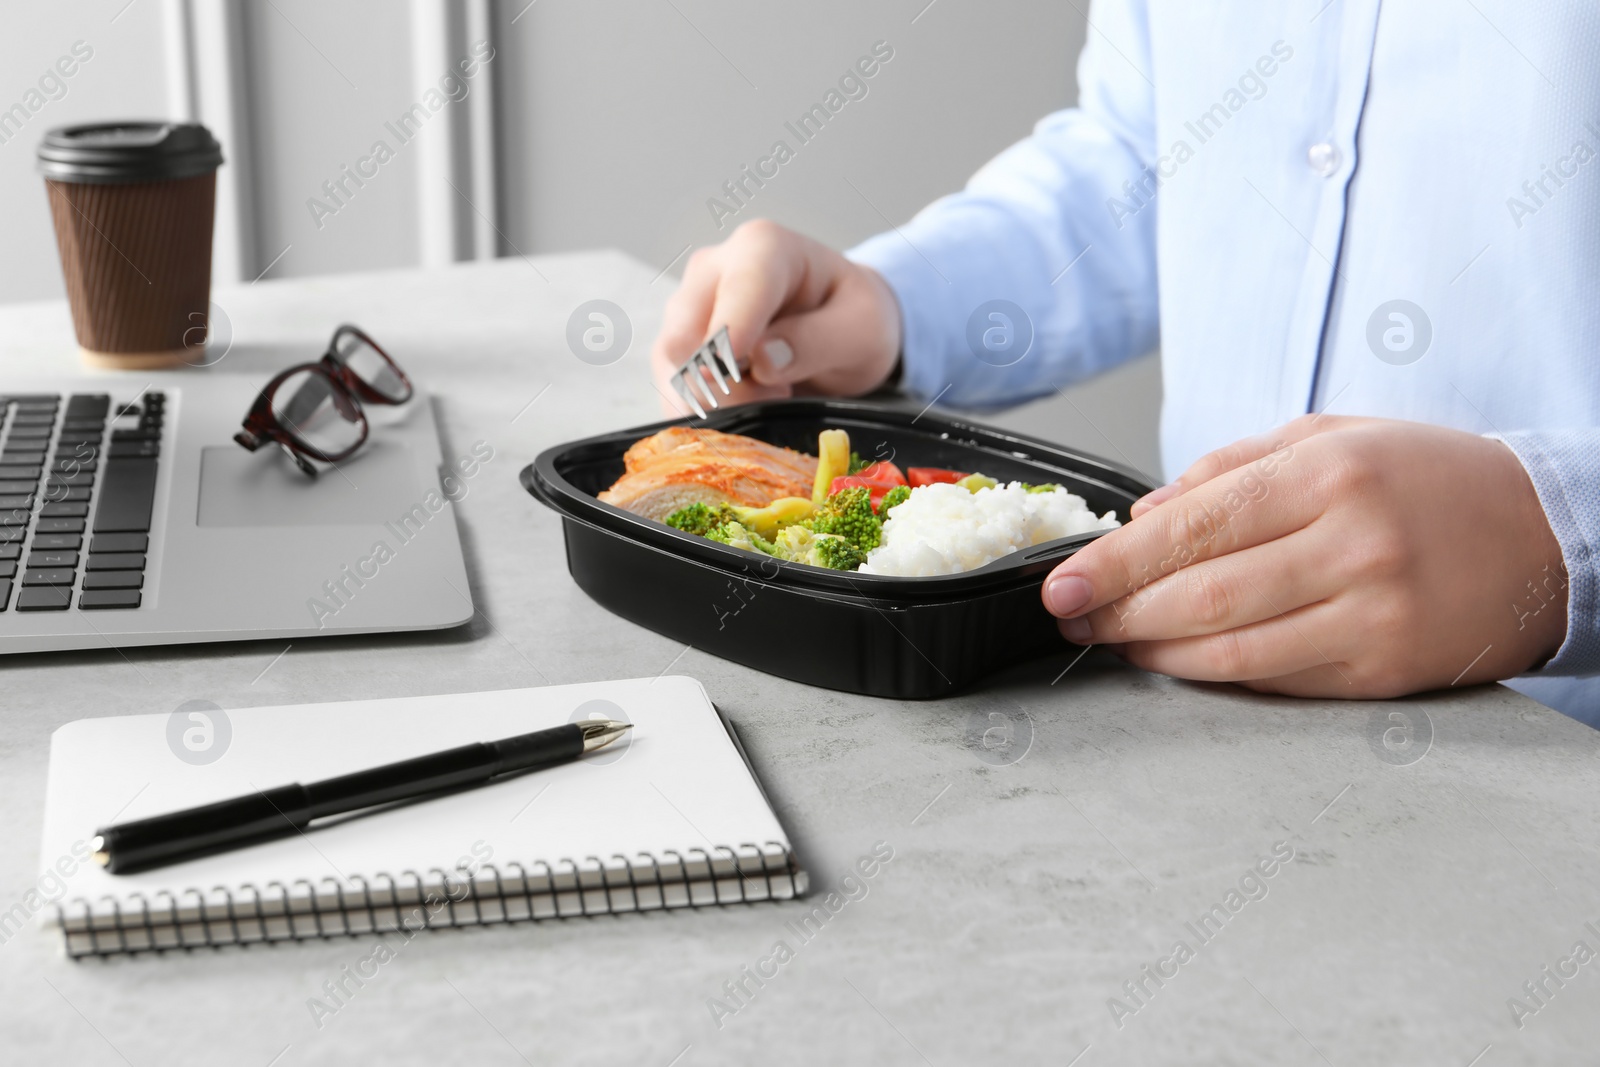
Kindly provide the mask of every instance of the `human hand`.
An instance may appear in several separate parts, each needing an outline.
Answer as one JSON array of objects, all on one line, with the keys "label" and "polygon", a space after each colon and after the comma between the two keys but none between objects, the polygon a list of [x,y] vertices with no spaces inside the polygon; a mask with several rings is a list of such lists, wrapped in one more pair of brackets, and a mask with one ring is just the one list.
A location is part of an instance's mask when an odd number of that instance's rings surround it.
[{"label": "human hand", "polygon": [[743,223],[724,243],[700,249],[691,255],[680,287],[667,304],[663,325],[652,349],[651,370],[667,413],[688,415],[688,408],[671,388],[670,379],[711,334],[726,325],[734,353],[750,366],[751,375],[718,402],[735,404],[790,396],[796,391],[858,396],[880,386],[893,370],[901,345],[898,301],[877,272],[854,263],[820,243],[764,219]]},{"label": "human hand", "polygon": [[1097,539],[1053,570],[1044,587],[1043,599],[1069,641],[1110,645],[1138,667],[1185,678],[1237,682],[1251,689],[1305,696],[1377,698],[1512,677],[1549,658],[1564,642],[1567,623],[1567,579],[1562,553],[1526,472],[1506,444],[1459,431],[1414,422],[1306,415],[1267,435],[1246,439],[1201,458],[1177,480],[1134,504],[1132,522]]}]

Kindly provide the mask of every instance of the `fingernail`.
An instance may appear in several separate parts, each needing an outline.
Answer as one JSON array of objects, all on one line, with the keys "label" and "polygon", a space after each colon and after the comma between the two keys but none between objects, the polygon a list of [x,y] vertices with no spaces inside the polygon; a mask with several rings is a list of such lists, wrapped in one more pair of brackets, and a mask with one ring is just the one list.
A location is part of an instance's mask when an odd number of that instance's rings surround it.
[{"label": "fingernail", "polygon": [[1064,620],[1059,623],[1059,629],[1065,639],[1074,643],[1081,644],[1087,643],[1092,637],[1092,626],[1086,618],[1081,617]]},{"label": "fingernail", "polygon": [[1149,507],[1154,507],[1178,495],[1180,488],[1178,481],[1164,485],[1141,498],[1136,503]]},{"label": "fingernail", "polygon": [[1086,579],[1077,575],[1066,575],[1050,579],[1045,588],[1045,603],[1050,612],[1059,617],[1065,617],[1078,611],[1088,604],[1093,594],[1092,587]]},{"label": "fingernail", "polygon": [[767,340],[763,345],[763,352],[768,362],[773,369],[780,370],[792,363],[794,356],[791,346],[785,341],[778,338]]}]

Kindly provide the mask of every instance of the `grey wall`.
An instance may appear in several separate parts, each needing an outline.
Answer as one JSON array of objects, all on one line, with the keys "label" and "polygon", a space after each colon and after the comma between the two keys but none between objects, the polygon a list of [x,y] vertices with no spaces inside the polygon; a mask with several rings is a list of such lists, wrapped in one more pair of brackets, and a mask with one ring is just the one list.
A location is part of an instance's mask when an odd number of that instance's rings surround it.
[{"label": "grey wall", "polygon": [[[664,262],[686,245],[722,240],[736,221],[762,213],[841,246],[885,228],[882,214],[899,223],[932,198],[957,187],[984,160],[1026,133],[1040,115],[1073,102],[1083,23],[1071,5],[1030,0],[940,0],[924,11],[928,0],[826,0],[781,6],[687,0],[576,4],[542,0],[510,26],[521,0],[508,0],[500,9],[502,121],[508,132],[502,161],[507,235],[520,246],[556,250],[611,243],[653,262]],[[814,140],[804,146],[783,126],[820,100],[852,63],[881,39],[894,48],[894,57]],[[704,202],[782,137],[797,153],[739,215],[718,230]]]},{"label": "grey wall", "polygon": [[[1041,0],[831,0],[785,5],[702,0],[493,0],[491,12],[498,196],[482,208],[494,217],[500,254],[612,246],[676,273],[686,248],[720,241],[738,221],[764,214],[842,248],[907,217],[928,201],[959,186],[978,165],[1075,97],[1074,67],[1085,29],[1078,5]],[[77,4],[12,5],[0,47],[0,107],[19,97],[75,39],[90,41],[96,56],[0,153],[0,203],[11,204],[0,248],[0,302],[59,297],[63,292],[44,196],[31,159],[38,136],[50,125],[100,118],[172,115],[173,52],[162,21],[185,4],[235,4],[242,30],[247,139],[235,155],[248,163],[253,194],[244,277],[272,266],[268,278],[411,266],[419,262],[420,148],[398,146],[383,126],[417,99],[417,85],[435,74],[414,69],[410,6],[386,0],[86,0]],[[1104,381],[1030,406],[1015,416],[1032,429],[1154,472],[1158,372],[1148,359]],[[880,40],[894,48],[894,57],[816,138],[803,146],[785,129]],[[382,136],[397,148],[396,157],[319,227],[305,203]],[[720,229],[706,202],[782,138],[796,156]]]},{"label": "grey wall", "polygon": [[[331,3],[326,0],[276,0],[245,4],[246,68],[256,196],[255,255],[258,272],[287,248],[268,277],[288,277],[415,264],[419,244],[413,215],[417,192],[415,146],[403,146],[383,128],[414,101],[409,60],[410,37],[405,4],[393,0]],[[339,206],[322,192],[323,182],[339,179],[342,166],[353,167],[380,136],[395,150],[395,159],[379,167],[377,176],[352,190],[346,206]],[[336,214],[315,219],[306,202],[313,198],[337,208]]]},{"label": "grey wall", "polygon": [[[167,86],[164,72],[162,10],[158,3],[144,2],[122,10],[128,0],[83,0],[73,3],[24,3],[8,0],[0,28],[0,111],[26,101],[30,90],[38,91],[41,105],[19,128],[7,123],[0,132],[7,136],[0,148],[0,303],[64,296],[64,290],[43,183],[34,170],[35,147],[45,131],[54,126],[103,118],[111,114],[166,114]],[[79,40],[94,51],[70,78],[62,79],[64,94],[52,101],[39,88],[39,80]]]}]

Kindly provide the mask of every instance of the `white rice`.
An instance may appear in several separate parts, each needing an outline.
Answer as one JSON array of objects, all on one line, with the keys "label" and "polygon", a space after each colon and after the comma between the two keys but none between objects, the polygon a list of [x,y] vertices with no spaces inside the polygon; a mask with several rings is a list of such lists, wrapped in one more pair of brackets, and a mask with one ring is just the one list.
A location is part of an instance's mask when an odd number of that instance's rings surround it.
[{"label": "white rice", "polygon": [[957,485],[940,483],[914,489],[907,500],[891,510],[885,522],[880,546],[871,551],[860,573],[914,577],[944,575],[970,571],[1016,551],[1062,537],[1121,526],[1113,511],[1097,518],[1084,499],[1063,489],[1029,494],[1018,481],[973,493]]}]

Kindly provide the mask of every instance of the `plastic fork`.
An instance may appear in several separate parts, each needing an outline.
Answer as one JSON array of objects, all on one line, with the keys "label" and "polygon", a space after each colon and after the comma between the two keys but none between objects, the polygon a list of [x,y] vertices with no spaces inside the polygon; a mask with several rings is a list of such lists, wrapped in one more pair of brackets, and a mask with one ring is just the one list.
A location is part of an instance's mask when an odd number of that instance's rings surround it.
[{"label": "plastic fork", "polygon": [[742,375],[732,349],[727,328],[723,327],[700,347],[687,362],[675,372],[671,383],[674,390],[701,419],[709,417],[696,392],[696,387],[710,408],[718,409],[717,388],[725,396],[730,394],[729,379],[736,384],[742,382]]}]

